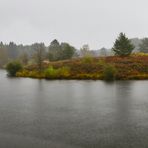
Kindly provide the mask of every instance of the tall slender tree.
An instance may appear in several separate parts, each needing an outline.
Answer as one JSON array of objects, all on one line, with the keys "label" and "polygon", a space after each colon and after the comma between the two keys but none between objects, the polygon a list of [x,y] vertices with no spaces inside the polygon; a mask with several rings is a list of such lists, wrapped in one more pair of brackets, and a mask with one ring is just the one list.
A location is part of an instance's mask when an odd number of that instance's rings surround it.
[{"label": "tall slender tree", "polygon": [[45,57],[46,53],[45,51],[45,47],[44,43],[36,43],[32,45],[32,49],[33,47],[35,54],[34,52],[34,57],[38,67],[39,72],[40,71],[42,71],[43,67],[43,61]]},{"label": "tall slender tree", "polygon": [[59,41],[58,43],[58,39],[57,41],[56,39],[52,41],[49,47],[49,60],[52,61],[56,61],[60,59],[61,53],[61,47]]}]

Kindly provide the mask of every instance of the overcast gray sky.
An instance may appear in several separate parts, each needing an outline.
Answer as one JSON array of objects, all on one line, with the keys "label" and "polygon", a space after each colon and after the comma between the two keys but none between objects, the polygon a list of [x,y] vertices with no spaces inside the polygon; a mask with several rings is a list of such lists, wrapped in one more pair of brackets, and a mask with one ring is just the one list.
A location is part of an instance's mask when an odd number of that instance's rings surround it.
[{"label": "overcast gray sky", "polygon": [[112,46],[115,39],[120,32],[125,32],[130,38],[137,37],[141,38],[147,36],[148,36],[148,0],[0,0],[0,40],[6,43],[10,41],[13,41],[17,43],[30,44],[34,42],[43,42],[47,45],[55,38],[62,42],[64,41],[69,43],[78,48],[85,44],[89,44],[92,49],[97,49],[103,47],[103,46],[108,48]]}]

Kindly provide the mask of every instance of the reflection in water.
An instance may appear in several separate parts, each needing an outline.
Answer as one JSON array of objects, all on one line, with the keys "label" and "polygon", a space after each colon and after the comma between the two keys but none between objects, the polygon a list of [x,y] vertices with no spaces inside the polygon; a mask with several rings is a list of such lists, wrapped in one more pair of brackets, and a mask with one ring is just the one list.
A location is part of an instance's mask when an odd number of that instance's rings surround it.
[{"label": "reflection in water", "polygon": [[[148,120],[147,115],[148,111],[147,107],[148,101],[147,97],[148,95],[148,81],[119,81],[111,83],[107,83],[102,81],[52,81],[28,79],[10,79],[6,77],[4,71],[0,71],[0,85],[0,97],[0,147],[5,147],[1,144],[7,144],[7,147],[14,145],[15,148],[25,147],[30,148],[34,147],[39,148],[55,147],[60,148],[102,148],[144,148],[148,147]],[[18,137],[21,142],[22,146],[18,145]],[[33,142],[34,146],[31,145],[29,141]],[[59,147],[56,147],[58,143]]]},{"label": "reflection in water", "polygon": [[131,97],[130,99],[131,87],[132,87],[131,82],[124,82],[120,83],[117,83],[116,86],[116,95],[117,103],[116,101],[117,105],[117,112],[116,110],[118,122],[121,124],[119,125],[125,124],[126,127],[126,123],[127,125],[129,121],[130,123],[130,113],[131,115],[130,111],[131,105],[130,107],[131,103]]},{"label": "reflection in water", "polygon": [[116,112],[117,116],[116,119],[116,123],[115,125],[119,133],[121,139],[125,141],[129,139],[129,136],[134,134],[133,132],[132,134],[132,129],[131,124],[132,126],[131,107],[131,99],[130,95],[131,97],[132,82],[129,81],[125,82],[121,81],[123,82],[117,82],[116,85],[116,100],[117,98],[116,103],[117,103],[116,110],[117,108]]}]

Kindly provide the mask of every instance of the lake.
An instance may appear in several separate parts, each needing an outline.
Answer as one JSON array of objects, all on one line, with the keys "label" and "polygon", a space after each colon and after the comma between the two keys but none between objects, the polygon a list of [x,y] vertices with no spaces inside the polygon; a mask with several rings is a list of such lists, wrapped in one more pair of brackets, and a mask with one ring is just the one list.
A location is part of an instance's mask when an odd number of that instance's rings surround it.
[{"label": "lake", "polygon": [[52,81],[31,79],[27,78],[8,78],[5,71],[0,70],[0,147],[3,148],[147,148],[148,146],[148,81],[118,81],[110,83],[102,81],[79,81],[73,80],[69,81],[61,80],[56,80]]}]

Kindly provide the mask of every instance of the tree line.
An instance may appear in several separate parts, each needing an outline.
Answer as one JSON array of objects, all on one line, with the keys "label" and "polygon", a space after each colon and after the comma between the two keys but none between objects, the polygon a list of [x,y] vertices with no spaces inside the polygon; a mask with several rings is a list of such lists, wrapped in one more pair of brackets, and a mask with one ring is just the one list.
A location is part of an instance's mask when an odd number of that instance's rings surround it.
[{"label": "tree line", "polygon": [[11,61],[15,60],[20,61],[23,65],[27,65],[29,63],[36,63],[40,64],[40,61],[46,60],[53,61],[70,59],[74,56],[76,52],[76,48],[67,43],[62,43],[60,44],[57,40],[53,40],[49,46],[48,47],[43,43],[35,43],[31,45],[18,45],[13,42],[8,43],[10,44],[5,44],[2,42],[0,42],[0,67],[1,67]]},{"label": "tree line", "polygon": [[[2,42],[0,42],[0,67],[4,66],[5,65],[9,62],[15,60],[17,60],[21,62],[21,64],[26,65],[29,63],[31,64],[35,63],[38,64],[39,69],[41,69],[41,65],[43,61],[43,60],[56,61],[70,59],[74,57],[83,57],[89,55],[95,55],[93,50],[90,50],[89,46],[87,44],[83,46],[80,50],[78,50],[74,47],[68,43],[61,43],[57,40],[56,39],[51,42],[49,46],[45,46],[45,44],[43,43],[35,43],[31,45],[18,45],[13,42],[8,43],[10,44],[5,44]],[[127,56],[131,54],[134,50],[135,48],[131,41],[124,33],[120,33],[114,44],[114,45],[111,51],[113,54],[121,56]],[[145,38],[141,40],[141,42],[138,47],[138,51],[141,52],[148,53],[148,38]],[[107,52],[105,48],[102,48],[100,51],[101,54],[105,56]]]}]

